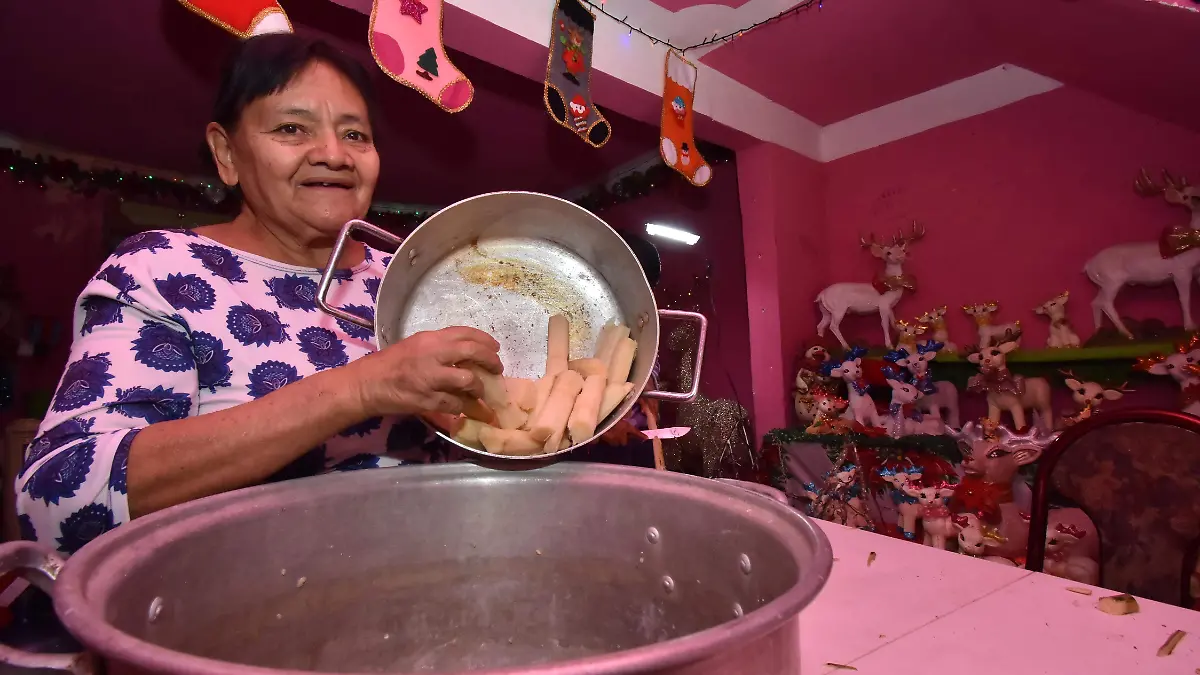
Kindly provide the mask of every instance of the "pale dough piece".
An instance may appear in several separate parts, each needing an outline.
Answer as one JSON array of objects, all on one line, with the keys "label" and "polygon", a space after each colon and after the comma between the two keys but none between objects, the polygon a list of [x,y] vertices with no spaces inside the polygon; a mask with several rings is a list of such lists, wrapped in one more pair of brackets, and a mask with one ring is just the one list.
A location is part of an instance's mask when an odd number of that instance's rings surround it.
[{"label": "pale dough piece", "polygon": [[516,455],[538,454],[542,448],[542,443],[533,439],[528,432],[517,430],[507,430],[484,426],[479,433],[480,439],[487,451],[494,454]]},{"label": "pale dough piece", "polygon": [[509,399],[503,376],[495,374],[476,366],[471,366],[467,368],[480,380],[483,390],[482,400],[493,410],[498,412],[502,409],[509,406]]},{"label": "pale dough piece", "polygon": [[597,420],[604,421],[623,401],[633,388],[633,384],[628,382],[612,384],[606,386],[602,400],[601,406]]},{"label": "pale dough piece", "polygon": [[458,442],[475,447],[480,447],[481,443],[479,436],[480,430],[486,427],[483,423],[469,418],[465,418],[457,433],[452,437]]},{"label": "pale dough piece", "polygon": [[487,424],[492,424],[495,420],[495,413],[480,400],[467,396],[460,396],[463,403],[463,413],[469,418],[481,421]]},{"label": "pale dough piece", "polygon": [[605,388],[606,380],[603,375],[593,375],[586,378],[583,388],[576,401],[569,418],[567,428],[572,443],[577,444],[587,441],[594,435],[599,419],[599,412]]},{"label": "pale dough piece", "polygon": [[583,386],[583,378],[576,372],[568,370],[558,375],[546,403],[531,425],[530,430],[531,435],[537,440],[543,442],[556,433],[565,429],[572,407]]},{"label": "pale dough piece", "polygon": [[531,411],[536,407],[538,398],[535,382],[532,380],[520,378],[511,378],[505,377],[504,382],[509,395],[510,402],[514,403],[521,409],[527,412]]},{"label": "pale dough piece", "polygon": [[510,405],[496,411],[497,425],[502,429],[511,430],[518,429],[526,424],[528,417],[528,413],[510,403]]},{"label": "pale dough piece", "polygon": [[629,337],[630,331],[628,326],[613,325],[610,332],[606,335],[603,330],[600,338],[602,342],[598,344],[596,357],[605,362],[606,365],[610,364],[616,349],[621,340]]},{"label": "pale dough piece", "polygon": [[563,315],[557,314],[550,317],[548,323],[548,333],[546,375],[554,375],[568,370],[569,348],[569,326],[567,318]]},{"label": "pale dough piece", "polygon": [[558,377],[548,375],[538,380],[535,384],[536,403],[526,423],[526,428],[532,425],[540,414],[549,398],[555,381]]},{"label": "pale dough piece", "polygon": [[608,382],[613,384],[628,381],[633,361],[636,353],[637,345],[636,341],[630,338],[622,338],[618,342],[609,365],[608,376]]},{"label": "pale dough piece", "polygon": [[571,360],[568,365],[569,369],[577,372],[585,378],[595,375],[607,376],[608,368],[603,360],[596,358]]}]

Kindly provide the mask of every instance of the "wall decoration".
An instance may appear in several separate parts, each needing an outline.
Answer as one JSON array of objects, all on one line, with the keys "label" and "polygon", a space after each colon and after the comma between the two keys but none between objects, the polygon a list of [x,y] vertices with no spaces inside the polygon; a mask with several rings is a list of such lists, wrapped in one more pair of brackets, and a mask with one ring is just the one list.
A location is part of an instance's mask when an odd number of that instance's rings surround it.
[{"label": "wall decoration", "polygon": [[996,301],[963,306],[963,311],[975,321],[978,332],[978,345],[983,348],[1004,342],[1018,342],[1021,335],[1020,320],[1009,323],[994,324],[992,315],[1000,309]]},{"label": "wall decoration", "polygon": [[1069,298],[1069,291],[1063,292],[1033,309],[1036,314],[1046,316],[1050,321],[1050,328],[1046,347],[1053,348],[1076,348],[1080,346],[1079,336],[1075,333],[1066,316],[1066,305]]},{"label": "wall decoration", "polygon": [[1048,432],[1054,428],[1049,381],[1040,377],[1025,377],[1011,372],[1007,366],[1006,355],[1017,348],[1017,342],[1004,342],[994,347],[985,347],[969,355],[968,360],[978,365],[980,372],[969,379],[967,392],[987,394],[988,418],[992,423],[1000,423],[1002,412],[1006,411],[1010,414],[1015,429],[1022,430],[1026,428],[1025,409],[1033,411],[1032,427]]},{"label": "wall decoration", "polygon": [[551,42],[544,84],[544,103],[552,118],[590,145],[599,148],[611,138],[611,127],[607,120],[593,104],[590,83],[595,17],[577,0],[559,0],[552,15]]},{"label": "wall decoration", "polygon": [[693,130],[694,118],[694,100],[698,71],[695,65],[685,59],[680,53],[669,50],[665,56],[663,103],[661,122],[660,153],[667,166],[677,171],[695,186],[705,186],[712,179],[712,170],[697,148]]},{"label": "wall decoration", "polygon": [[1164,231],[1159,241],[1147,241],[1114,245],[1102,250],[1085,263],[1084,272],[1099,289],[1092,303],[1096,332],[1101,330],[1101,316],[1107,316],[1120,333],[1130,340],[1135,337],[1119,316],[1114,301],[1122,287],[1129,284],[1152,285],[1173,281],[1179,297],[1185,330],[1192,331],[1197,328],[1189,307],[1193,274],[1200,263],[1200,198],[1200,192],[1182,177],[1177,181],[1164,169],[1162,185],[1155,183],[1143,168],[1134,183],[1135,192],[1145,197],[1161,196],[1169,203],[1182,206],[1190,210],[1191,218],[1188,226],[1176,225]]},{"label": "wall decoration", "polygon": [[474,87],[470,81],[450,60],[446,53],[442,32],[443,0],[374,0],[370,19],[369,42],[372,54],[380,69],[392,79],[415,90],[447,112],[456,113],[466,109],[473,99]]},{"label": "wall decoration", "polygon": [[275,0],[179,0],[184,7],[243,40],[256,35],[277,32],[292,32],[292,27],[284,11]]},{"label": "wall decoration", "polygon": [[[959,393],[957,387],[950,381],[934,381],[930,369],[930,364],[945,347],[932,339],[918,345],[913,353],[903,348],[887,353],[884,359],[908,371],[910,380],[922,394],[914,405],[923,414],[956,428],[959,426]],[[944,433],[939,427],[932,433]]]},{"label": "wall decoration", "polygon": [[898,232],[889,244],[882,243],[872,234],[870,239],[860,238],[861,247],[869,250],[873,256],[884,261],[884,271],[872,284],[849,282],[835,283],[820,292],[816,299],[823,317],[817,327],[817,335],[823,338],[826,328],[831,329],[834,335],[845,349],[851,349],[840,330],[840,324],[846,313],[863,314],[879,313],[884,334],[884,343],[888,349],[892,349],[891,327],[894,321],[893,308],[906,290],[915,290],[915,279],[910,275],[904,273],[902,267],[907,258],[909,244],[923,238],[925,229],[914,222],[909,233]]}]

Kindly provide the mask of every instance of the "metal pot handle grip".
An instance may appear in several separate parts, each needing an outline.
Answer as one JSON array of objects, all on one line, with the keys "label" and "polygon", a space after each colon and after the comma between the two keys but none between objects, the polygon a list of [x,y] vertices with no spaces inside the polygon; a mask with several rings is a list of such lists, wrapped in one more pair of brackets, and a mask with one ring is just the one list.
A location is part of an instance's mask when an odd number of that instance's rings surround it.
[{"label": "metal pot handle grip", "polygon": [[374,332],[375,328],[372,322],[328,303],[327,296],[330,287],[335,278],[336,266],[346,244],[355,230],[365,231],[382,240],[399,248],[403,240],[388,232],[363,220],[355,219],[344,224],[339,234],[326,267],[322,274],[317,293],[317,305],[327,314]]},{"label": "metal pot handle grip", "polygon": [[[13,572],[21,572],[29,581],[43,590],[49,592],[65,562],[64,558],[45,546],[26,541],[0,544],[0,576]],[[26,669],[52,669],[83,675],[87,675],[94,672],[92,656],[86,652],[53,654],[33,653],[0,644],[0,664]]]},{"label": "metal pot handle grip", "polygon": [[668,318],[694,322],[698,323],[698,343],[692,377],[692,386],[688,392],[672,392],[656,390],[648,390],[641,393],[644,397],[671,401],[684,402],[693,400],[699,394],[700,379],[706,342],[707,320],[703,314],[693,312],[661,309],[657,311],[660,318]]}]

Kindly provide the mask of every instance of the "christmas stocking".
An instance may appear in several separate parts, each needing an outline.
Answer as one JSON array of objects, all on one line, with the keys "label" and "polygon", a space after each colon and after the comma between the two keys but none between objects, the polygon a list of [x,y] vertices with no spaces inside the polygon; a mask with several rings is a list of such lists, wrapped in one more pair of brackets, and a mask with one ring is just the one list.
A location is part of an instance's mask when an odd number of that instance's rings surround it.
[{"label": "christmas stocking", "polygon": [[474,89],[472,83],[448,60],[442,40],[442,20],[443,0],[374,0],[370,24],[370,44],[373,55],[380,68],[391,78],[418,91],[447,112],[455,113],[466,109],[473,99]]},{"label": "christmas stocking", "polygon": [[593,105],[590,90],[590,73],[594,24],[594,16],[577,0],[558,0],[552,20],[551,46],[544,86],[544,101],[548,111],[556,122],[573,131],[588,144],[598,148],[609,140],[611,132],[609,123]]},{"label": "christmas stocking", "polygon": [[693,103],[698,69],[672,49],[666,55],[660,150],[666,164],[680,173],[693,184],[699,186],[706,185],[712,178],[711,169],[696,149],[693,131]]},{"label": "christmas stocking", "polygon": [[292,32],[292,28],[284,11],[275,0],[179,0],[182,5],[240,38],[245,39],[256,35],[279,32]]}]

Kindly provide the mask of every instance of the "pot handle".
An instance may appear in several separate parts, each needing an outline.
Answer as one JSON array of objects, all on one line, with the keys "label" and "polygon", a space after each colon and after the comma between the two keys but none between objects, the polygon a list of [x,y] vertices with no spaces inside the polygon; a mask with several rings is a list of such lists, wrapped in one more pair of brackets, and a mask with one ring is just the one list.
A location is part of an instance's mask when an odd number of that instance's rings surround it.
[{"label": "pot handle", "polygon": [[707,320],[703,314],[694,312],[659,309],[658,314],[661,319],[674,319],[698,322],[698,344],[693,372],[691,389],[687,392],[671,392],[656,390],[647,390],[642,393],[643,397],[680,402],[692,401],[699,394],[700,379],[706,342]]},{"label": "pot handle", "polygon": [[355,219],[344,224],[338,236],[326,267],[322,274],[317,293],[317,303],[321,310],[330,315],[353,324],[374,332],[375,328],[372,322],[342,309],[331,305],[327,301],[327,295],[330,287],[335,278],[336,264],[353,232],[357,230],[363,230],[380,239],[399,248],[403,240],[388,232],[363,220]]},{"label": "pot handle", "polygon": [[[32,583],[45,591],[49,592],[65,562],[64,558],[47,547],[29,541],[19,541],[0,544],[0,577],[12,572],[19,572]],[[50,669],[85,675],[95,672],[92,656],[86,652],[58,654],[29,652],[0,644],[0,664],[26,669]]]}]

